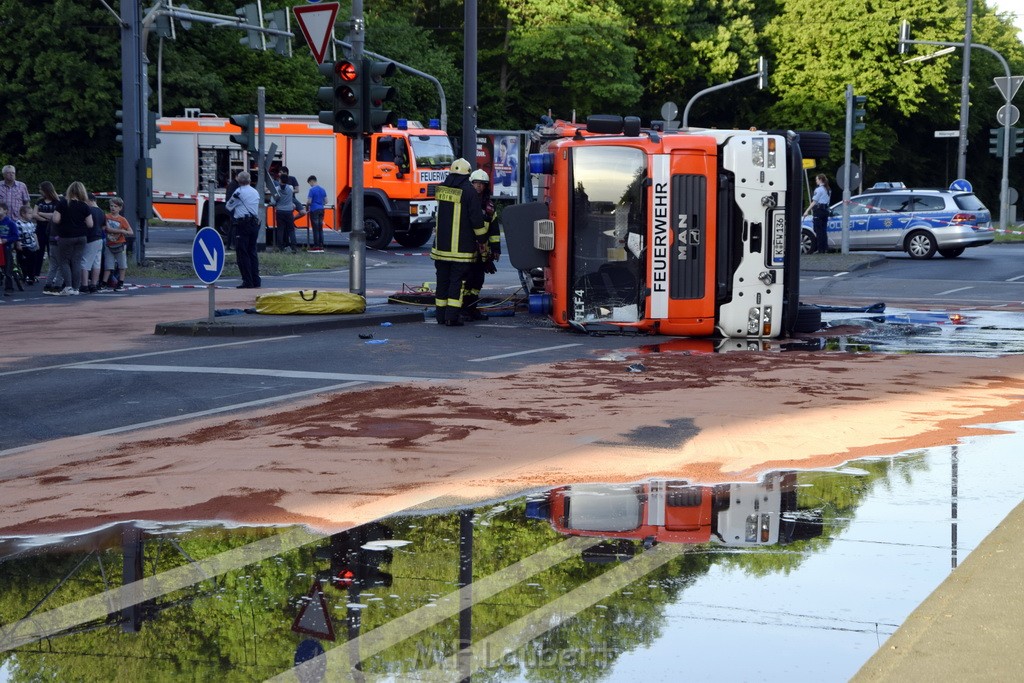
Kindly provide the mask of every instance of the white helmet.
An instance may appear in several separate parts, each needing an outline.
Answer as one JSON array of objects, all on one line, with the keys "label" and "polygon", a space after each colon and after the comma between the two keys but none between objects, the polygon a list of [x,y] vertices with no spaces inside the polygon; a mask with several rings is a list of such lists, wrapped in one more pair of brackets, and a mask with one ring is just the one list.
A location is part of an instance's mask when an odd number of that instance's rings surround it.
[{"label": "white helmet", "polygon": [[489,183],[489,177],[487,173],[481,169],[477,169],[470,174],[470,181],[475,182],[479,181],[480,182]]},{"label": "white helmet", "polygon": [[468,161],[463,158],[461,158],[454,160],[450,168],[450,174],[467,175],[471,173],[471,167]]}]

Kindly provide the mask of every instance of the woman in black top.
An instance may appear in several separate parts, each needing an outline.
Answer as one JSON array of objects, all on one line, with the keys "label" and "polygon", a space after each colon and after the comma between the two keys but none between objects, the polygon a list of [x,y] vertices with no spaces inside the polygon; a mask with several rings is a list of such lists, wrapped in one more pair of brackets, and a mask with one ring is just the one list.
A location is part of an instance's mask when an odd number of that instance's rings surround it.
[{"label": "woman in black top", "polygon": [[57,252],[59,270],[63,283],[62,295],[77,294],[81,284],[81,263],[89,231],[93,226],[93,219],[87,201],[87,193],[83,183],[76,181],[69,185],[64,198],[60,199],[53,214],[53,222],[59,239]]},{"label": "woman in black top", "polygon": [[[45,181],[40,184],[41,199],[36,205],[37,223],[37,234],[39,249],[33,253],[33,260],[29,271],[25,276],[37,278],[41,275],[42,264],[46,254],[50,254],[51,273],[56,262],[56,248],[51,254],[49,250],[52,242],[52,246],[56,247],[56,235],[54,234],[51,241],[51,230],[52,214],[56,209],[59,198],[51,181]],[[48,276],[47,283],[52,278]]]}]

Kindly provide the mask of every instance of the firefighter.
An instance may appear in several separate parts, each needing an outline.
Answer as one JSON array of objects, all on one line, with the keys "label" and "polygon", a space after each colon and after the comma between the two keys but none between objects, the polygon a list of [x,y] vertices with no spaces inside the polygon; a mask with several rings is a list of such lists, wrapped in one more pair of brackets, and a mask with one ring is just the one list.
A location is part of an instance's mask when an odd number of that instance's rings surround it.
[{"label": "firefighter", "polygon": [[495,261],[500,260],[500,235],[499,224],[494,218],[494,204],[490,197],[489,178],[485,171],[479,169],[471,172],[470,181],[476,192],[480,194],[485,226],[487,230],[487,250],[478,254],[470,266],[465,282],[463,300],[463,317],[470,321],[485,320],[489,317],[478,309],[479,297],[486,275],[496,273]]},{"label": "firefighter", "polygon": [[437,281],[435,293],[436,323],[448,326],[459,326],[464,325],[460,318],[463,292],[463,283],[471,264],[486,248],[487,236],[480,196],[472,187],[469,178],[471,167],[467,160],[460,158],[452,163],[448,177],[436,187],[437,212],[435,238],[430,257],[435,261]]}]

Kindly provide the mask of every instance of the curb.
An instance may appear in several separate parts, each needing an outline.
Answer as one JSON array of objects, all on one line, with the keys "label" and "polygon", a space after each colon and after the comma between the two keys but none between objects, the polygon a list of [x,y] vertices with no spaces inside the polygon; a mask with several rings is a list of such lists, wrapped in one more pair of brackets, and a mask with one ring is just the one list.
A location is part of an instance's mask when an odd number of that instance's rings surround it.
[{"label": "curb", "polygon": [[215,318],[212,322],[206,318],[160,323],[155,326],[154,334],[160,335],[245,337],[269,336],[369,326],[379,326],[384,323],[424,322],[424,310],[396,306],[393,310],[356,314],[328,315],[276,315],[242,314]]}]

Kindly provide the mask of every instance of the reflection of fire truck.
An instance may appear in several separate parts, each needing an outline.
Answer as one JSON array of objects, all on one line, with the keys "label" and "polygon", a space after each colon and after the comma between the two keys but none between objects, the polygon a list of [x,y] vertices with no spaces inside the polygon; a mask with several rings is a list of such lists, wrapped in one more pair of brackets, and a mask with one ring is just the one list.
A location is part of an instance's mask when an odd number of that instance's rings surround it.
[{"label": "reflection of fire truck", "polygon": [[828,137],[820,133],[770,133],[748,130],[641,131],[639,118],[591,117],[586,125],[560,122],[537,133],[537,153],[530,155],[531,172],[541,176],[540,201],[506,208],[502,216],[511,264],[522,271],[544,270],[544,292],[531,298],[532,307],[550,314],[555,323],[585,331],[637,331],[674,335],[766,338],[782,336],[799,328],[798,319],[814,314],[798,302],[803,143],[808,157],[827,153]]},{"label": "reflection of fire truck", "polygon": [[691,485],[684,481],[654,479],[642,484],[597,484],[565,486],[551,490],[542,506],[534,505],[528,514],[549,520],[555,530],[565,534],[605,538],[680,543],[713,543],[733,547],[757,547],[806,539],[821,535],[821,517],[797,510],[796,472],[778,472],[767,475],[760,483],[735,483],[710,486]]},{"label": "reflection of fire truck", "polygon": [[[431,238],[436,210],[435,186],[446,178],[454,154],[447,133],[410,122],[364,138],[365,227],[368,247],[383,249],[394,239],[405,247],[420,247]],[[255,160],[228,138],[240,130],[226,119],[190,111],[187,117],[159,119],[160,144],[152,151],[153,163],[154,212],[163,220],[193,222],[200,227],[208,223],[206,187],[200,184],[200,159],[204,152],[216,158],[215,221],[220,230],[227,218],[223,194],[230,179],[240,170],[256,170]],[[329,205],[325,215],[325,228],[350,231],[350,184],[352,139],[334,132],[311,116],[266,116],[265,147],[276,144],[277,152],[267,165],[272,169],[287,166],[291,175],[301,182],[297,195],[303,198],[308,188],[304,180],[314,174],[327,193]]]}]

